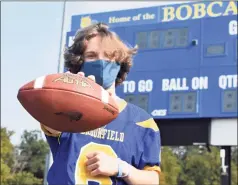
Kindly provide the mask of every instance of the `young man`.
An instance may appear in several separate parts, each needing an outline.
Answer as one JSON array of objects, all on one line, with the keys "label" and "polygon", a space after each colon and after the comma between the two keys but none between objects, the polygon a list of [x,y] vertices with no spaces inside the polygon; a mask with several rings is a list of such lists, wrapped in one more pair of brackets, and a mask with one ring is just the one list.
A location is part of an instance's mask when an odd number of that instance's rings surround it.
[{"label": "young man", "polygon": [[53,163],[48,173],[48,181],[49,185],[72,185],[76,184],[97,185],[124,185],[128,184],[139,185],[144,185],[159,184],[160,162],[160,133],[156,124],[149,114],[137,106],[127,103],[115,95],[115,87],[123,82],[132,65],[132,58],[136,51],[127,47],[114,32],[110,31],[106,24],[95,24],[78,31],[75,37],[73,45],[66,49],[65,54],[65,63],[71,73],[80,75],[84,75],[92,80],[94,80],[109,92],[117,101],[120,112],[119,116],[113,121],[102,128],[84,133],[61,133],[45,126],[41,125],[51,149],[53,156]]}]

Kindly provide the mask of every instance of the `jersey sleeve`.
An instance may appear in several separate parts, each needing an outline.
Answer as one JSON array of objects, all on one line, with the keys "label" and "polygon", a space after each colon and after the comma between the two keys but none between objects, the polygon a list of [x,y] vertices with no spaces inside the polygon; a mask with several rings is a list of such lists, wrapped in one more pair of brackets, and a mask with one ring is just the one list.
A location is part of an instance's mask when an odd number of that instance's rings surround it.
[{"label": "jersey sleeve", "polygon": [[138,168],[144,170],[152,170],[157,172],[160,173],[161,169],[160,170],[161,156],[161,141],[160,132],[158,127],[154,119],[148,116],[148,118],[143,121],[139,122],[137,122],[137,125],[143,128],[144,132],[144,136],[143,136],[141,141],[140,148],[141,153],[138,165]]},{"label": "jersey sleeve", "polygon": [[42,124],[40,124],[41,128],[45,135],[47,141],[49,145],[50,149],[52,153],[53,159],[54,159],[58,149],[60,142],[59,144],[60,135],[61,137],[61,132],[55,131],[49,128]]},{"label": "jersey sleeve", "polygon": [[42,130],[45,134],[45,135],[54,137],[58,137],[61,133],[61,132],[54,130],[48,127],[43,124],[40,124]]},{"label": "jersey sleeve", "polygon": [[[161,171],[160,167],[161,159],[161,146],[160,133],[159,129],[157,130],[153,130],[151,129],[147,131],[143,141],[143,150],[140,162],[139,161],[139,165],[140,169],[157,171],[159,174]],[[156,124],[155,122],[154,124]]]}]

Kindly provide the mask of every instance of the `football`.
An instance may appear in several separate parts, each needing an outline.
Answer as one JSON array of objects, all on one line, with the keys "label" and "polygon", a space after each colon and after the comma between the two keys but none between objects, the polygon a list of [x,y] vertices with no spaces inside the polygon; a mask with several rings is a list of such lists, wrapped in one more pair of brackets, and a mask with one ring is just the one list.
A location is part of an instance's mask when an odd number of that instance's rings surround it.
[{"label": "football", "polygon": [[40,77],[26,84],[19,89],[17,97],[20,103],[31,116],[41,123],[53,129],[63,132],[84,132],[96,129],[106,125],[116,118],[118,117],[119,111],[116,102],[112,96],[98,84],[88,78],[76,74],[64,73],[62,74],[52,74]]}]

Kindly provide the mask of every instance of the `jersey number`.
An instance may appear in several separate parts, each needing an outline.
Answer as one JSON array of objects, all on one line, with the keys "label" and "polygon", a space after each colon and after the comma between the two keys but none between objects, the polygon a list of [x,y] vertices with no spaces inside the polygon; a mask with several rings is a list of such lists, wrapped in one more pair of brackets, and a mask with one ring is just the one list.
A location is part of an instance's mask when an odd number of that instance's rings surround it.
[{"label": "jersey number", "polygon": [[85,161],[87,160],[86,155],[91,152],[97,151],[101,151],[113,157],[117,157],[117,156],[113,149],[108,145],[99,144],[91,142],[83,147],[82,147],[76,164],[75,175],[75,180],[76,184],[89,185],[90,185],[90,181],[93,182],[99,183],[100,185],[104,185],[104,184],[108,185],[112,185],[113,183],[110,177],[101,176],[93,177],[87,172],[85,165]]}]

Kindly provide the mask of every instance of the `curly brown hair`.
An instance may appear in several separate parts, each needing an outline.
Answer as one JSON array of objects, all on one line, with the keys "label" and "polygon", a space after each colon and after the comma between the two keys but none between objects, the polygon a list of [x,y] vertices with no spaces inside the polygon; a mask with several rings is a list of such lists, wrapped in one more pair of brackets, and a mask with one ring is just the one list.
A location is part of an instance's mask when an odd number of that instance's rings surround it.
[{"label": "curly brown hair", "polygon": [[70,72],[75,74],[79,72],[84,61],[84,53],[86,49],[87,45],[87,41],[94,37],[98,35],[102,38],[102,44],[105,50],[105,56],[110,59],[112,59],[120,64],[120,70],[118,74],[115,82],[116,86],[122,83],[126,78],[132,66],[133,59],[133,55],[135,55],[138,49],[134,48],[131,48],[124,43],[119,37],[116,33],[109,30],[109,26],[103,23],[98,23],[89,26],[85,28],[78,30],[75,36],[73,44],[69,47],[66,47],[64,52],[65,66]]}]

